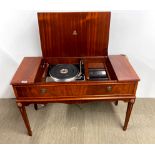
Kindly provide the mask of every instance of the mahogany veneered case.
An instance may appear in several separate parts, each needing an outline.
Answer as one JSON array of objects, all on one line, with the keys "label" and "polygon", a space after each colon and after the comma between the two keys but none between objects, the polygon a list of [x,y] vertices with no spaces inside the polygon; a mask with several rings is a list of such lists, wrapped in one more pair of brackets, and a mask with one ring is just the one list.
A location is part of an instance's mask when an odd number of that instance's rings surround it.
[{"label": "mahogany veneered case", "polygon": [[[32,132],[30,126],[25,107],[30,104],[34,104],[36,111],[38,104],[45,104],[55,102],[72,104],[83,103],[90,101],[103,101],[107,100],[112,101],[117,105],[119,100],[122,100],[128,103],[123,130],[126,130],[134,102],[136,98],[136,91],[139,79],[139,78],[125,55],[108,55],[108,47],[110,24],[110,20],[111,12],[53,12],[49,13],[40,12],[38,15],[38,21],[42,53],[43,57],[24,57],[11,82],[16,98],[17,105],[20,111],[29,135],[31,136]],[[59,82],[53,81],[47,82],[47,79],[49,70],[49,66],[54,66],[58,64],[77,64],[82,60],[84,79],[82,80],[76,80],[68,82]],[[90,74],[90,70],[104,70],[106,73],[106,79],[97,78],[92,80]]]}]

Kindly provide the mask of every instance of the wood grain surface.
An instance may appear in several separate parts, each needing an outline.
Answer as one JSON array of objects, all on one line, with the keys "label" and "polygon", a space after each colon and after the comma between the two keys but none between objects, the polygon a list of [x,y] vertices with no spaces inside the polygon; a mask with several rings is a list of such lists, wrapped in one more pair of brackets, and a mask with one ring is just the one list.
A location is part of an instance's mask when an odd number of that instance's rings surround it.
[{"label": "wood grain surface", "polygon": [[43,57],[65,57],[86,56],[103,56],[107,55],[108,45],[109,36],[110,18],[110,12],[80,12],[62,13],[58,12],[60,13],[38,13],[38,19],[40,34],[41,45],[43,54]]},{"label": "wood grain surface", "polygon": [[118,81],[138,81],[140,80],[138,76],[131,65],[126,57],[127,56],[119,55],[109,55],[109,59],[111,63],[117,77]]},{"label": "wood grain surface", "polygon": [[11,84],[19,84],[23,82],[26,83],[33,83],[35,80],[37,72],[41,63],[42,58],[40,57],[24,57],[24,58],[21,63],[12,79]]}]

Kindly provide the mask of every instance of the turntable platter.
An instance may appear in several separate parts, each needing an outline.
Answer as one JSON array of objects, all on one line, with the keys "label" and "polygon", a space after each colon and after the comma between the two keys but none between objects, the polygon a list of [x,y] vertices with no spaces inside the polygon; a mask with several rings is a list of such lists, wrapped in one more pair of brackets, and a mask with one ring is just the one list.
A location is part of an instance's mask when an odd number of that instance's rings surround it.
[{"label": "turntable platter", "polygon": [[54,66],[49,69],[49,74],[50,76],[53,80],[58,82],[59,80],[59,82],[74,81],[76,78],[79,72],[78,68],[74,65],[70,64],[58,64]]}]

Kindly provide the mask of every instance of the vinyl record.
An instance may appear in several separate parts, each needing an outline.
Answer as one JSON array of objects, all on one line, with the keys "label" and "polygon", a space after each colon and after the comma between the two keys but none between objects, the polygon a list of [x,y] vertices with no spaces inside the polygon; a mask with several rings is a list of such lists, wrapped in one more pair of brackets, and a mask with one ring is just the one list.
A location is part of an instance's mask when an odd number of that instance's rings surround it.
[{"label": "vinyl record", "polygon": [[78,68],[74,65],[70,64],[59,64],[57,65],[56,65],[50,68],[49,70],[49,74],[51,78],[55,81],[61,81],[59,82],[63,81],[61,82],[65,81],[63,82],[70,81],[74,81],[79,72]]}]

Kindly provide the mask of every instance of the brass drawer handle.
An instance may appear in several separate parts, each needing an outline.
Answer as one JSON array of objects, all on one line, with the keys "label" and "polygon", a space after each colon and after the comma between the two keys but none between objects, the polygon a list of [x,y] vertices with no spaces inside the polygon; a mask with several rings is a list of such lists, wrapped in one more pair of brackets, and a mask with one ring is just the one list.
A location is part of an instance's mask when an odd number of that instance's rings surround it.
[{"label": "brass drawer handle", "polygon": [[112,91],[112,86],[107,86],[107,90],[108,92]]},{"label": "brass drawer handle", "polygon": [[43,94],[45,94],[47,91],[47,89],[43,88],[41,90],[40,88],[40,93]]}]

